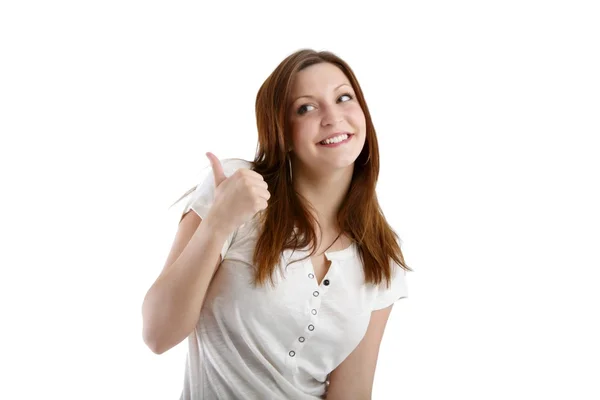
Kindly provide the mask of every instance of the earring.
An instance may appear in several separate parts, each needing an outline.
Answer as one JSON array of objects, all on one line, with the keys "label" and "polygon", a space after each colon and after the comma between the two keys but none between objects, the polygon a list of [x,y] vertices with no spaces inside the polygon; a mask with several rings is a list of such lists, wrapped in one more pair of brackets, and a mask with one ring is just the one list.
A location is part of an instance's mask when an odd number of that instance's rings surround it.
[{"label": "earring", "polygon": [[291,157],[287,156],[289,157],[286,157],[288,161],[289,173],[290,181],[292,181],[292,172]]}]

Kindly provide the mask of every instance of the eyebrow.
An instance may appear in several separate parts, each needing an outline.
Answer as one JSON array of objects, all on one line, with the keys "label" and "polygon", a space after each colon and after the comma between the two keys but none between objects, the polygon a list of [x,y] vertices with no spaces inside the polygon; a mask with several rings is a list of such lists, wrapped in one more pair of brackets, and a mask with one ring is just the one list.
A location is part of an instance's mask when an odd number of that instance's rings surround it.
[{"label": "eyebrow", "polygon": [[[314,98],[313,96],[307,95],[303,95],[296,98],[296,99],[292,101],[292,104],[296,102],[298,100],[302,98]],[[341,84],[335,88],[334,87],[334,91],[338,90],[339,88],[343,86],[347,86],[352,87],[352,86],[346,83],[343,83]]]}]

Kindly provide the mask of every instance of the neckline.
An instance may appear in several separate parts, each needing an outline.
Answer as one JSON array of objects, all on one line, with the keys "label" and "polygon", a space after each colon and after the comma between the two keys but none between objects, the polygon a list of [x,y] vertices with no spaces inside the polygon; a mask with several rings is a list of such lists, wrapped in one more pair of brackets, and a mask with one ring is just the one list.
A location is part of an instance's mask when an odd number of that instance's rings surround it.
[{"label": "neckline", "polygon": [[354,241],[349,246],[343,249],[334,251],[328,251],[324,252],[324,254],[328,260],[337,259],[345,259],[351,257],[353,253],[354,249],[356,245]]},{"label": "neckline", "polygon": [[[355,241],[351,240],[351,244],[345,248],[340,250],[332,251],[326,251],[323,253],[328,260],[337,260],[351,258],[354,254],[354,249],[357,245]],[[292,253],[296,252],[303,253],[310,253],[309,249],[305,247],[306,248],[298,248],[294,250],[288,249]],[[297,226],[294,226],[294,232],[297,232],[298,230]]]}]

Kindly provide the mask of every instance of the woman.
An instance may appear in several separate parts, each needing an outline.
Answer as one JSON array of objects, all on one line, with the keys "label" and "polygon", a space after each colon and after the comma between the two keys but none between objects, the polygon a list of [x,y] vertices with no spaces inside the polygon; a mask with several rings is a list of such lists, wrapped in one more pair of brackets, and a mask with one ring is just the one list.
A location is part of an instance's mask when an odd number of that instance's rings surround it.
[{"label": "woman", "polygon": [[332,53],[302,49],[287,57],[268,77],[257,94],[256,111],[259,138],[257,154],[252,163],[241,160],[220,161],[211,153],[207,153],[213,173],[181,198],[190,195],[163,270],[143,300],[144,342],[159,355],[188,338],[188,351],[182,399],[370,399],[380,343],[394,301],[406,297],[405,270],[412,270],[405,264],[396,233],[388,225],[378,205],[375,189],[379,170],[378,146],[375,131],[359,84],[348,64]]}]

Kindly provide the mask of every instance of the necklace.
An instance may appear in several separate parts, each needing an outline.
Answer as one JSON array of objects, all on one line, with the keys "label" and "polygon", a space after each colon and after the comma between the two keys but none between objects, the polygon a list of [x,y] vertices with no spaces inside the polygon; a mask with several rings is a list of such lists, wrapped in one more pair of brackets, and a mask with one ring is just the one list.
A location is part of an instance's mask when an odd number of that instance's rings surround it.
[{"label": "necklace", "polygon": [[321,255],[325,253],[328,249],[332,247],[335,242],[339,239],[342,233],[341,230],[340,232],[333,242],[320,254],[318,255]]}]

